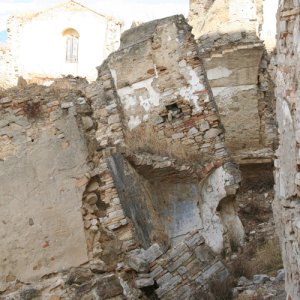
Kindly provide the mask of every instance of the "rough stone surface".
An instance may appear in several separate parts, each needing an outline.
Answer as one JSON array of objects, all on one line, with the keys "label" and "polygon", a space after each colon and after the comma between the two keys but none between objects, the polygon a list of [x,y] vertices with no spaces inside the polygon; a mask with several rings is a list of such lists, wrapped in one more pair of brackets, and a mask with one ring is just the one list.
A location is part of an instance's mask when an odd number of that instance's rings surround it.
[{"label": "rough stone surface", "polygon": [[[20,280],[26,282],[47,274],[82,264],[88,260],[86,250],[82,219],[80,211],[82,195],[84,190],[84,186],[78,186],[78,180],[83,177],[88,168],[86,163],[87,149],[73,114],[69,112],[65,116],[61,116],[51,123],[49,119],[51,115],[41,107],[39,120],[28,117],[28,122],[19,122],[26,120],[26,116],[20,114],[19,107],[24,104],[19,101],[26,101],[26,93],[34,93],[35,86],[27,88],[23,91],[10,91],[9,98],[14,100],[8,103],[1,103],[1,120],[7,120],[7,125],[0,129],[0,155],[1,209],[0,216],[1,220],[0,233],[3,242],[0,247],[1,257],[1,276],[14,275]],[[25,111],[29,114],[34,112],[34,106],[31,107],[25,102]],[[55,99],[53,94],[45,92],[45,97]],[[55,105],[55,110],[59,113],[60,109]],[[64,139],[58,138],[63,133]],[[43,105],[47,106],[46,100]]]},{"label": "rough stone surface", "polygon": [[277,67],[276,72],[276,108],[279,136],[279,147],[276,152],[275,169],[275,199],[273,203],[273,209],[281,244],[284,266],[286,272],[285,279],[286,288],[288,295],[288,299],[298,299],[300,296],[299,273],[299,255],[300,251],[299,244],[299,222],[300,218],[299,201],[299,172],[299,124],[299,59],[300,55],[299,46],[299,41],[300,1],[280,1],[277,17],[277,28],[278,34],[276,63]]},{"label": "rough stone surface", "polygon": [[[20,251],[21,256],[16,256],[16,261],[6,261],[5,274],[0,276],[4,299],[19,298],[19,292],[27,287],[37,290],[42,299],[53,297],[64,299],[147,299],[147,292],[160,299],[195,299],[200,295],[210,293],[210,281],[216,278],[222,282],[227,279],[229,272],[215,254],[231,250],[231,246],[241,244],[244,236],[243,228],[235,210],[235,196],[240,180],[240,174],[226,149],[224,131],[191,29],[181,15],[143,24],[124,33],[121,48],[110,56],[98,69],[98,80],[88,85],[85,80],[68,76],[47,87],[28,84],[19,89],[8,90],[1,94],[0,164],[11,167],[0,172],[5,195],[18,195],[17,204],[6,214],[6,207],[15,203],[9,198],[3,202],[5,223],[14,221],[18,226],[15,232],[9,232],[4,224],[2,250]],[[22,195],[14,186],[11,176],[21,179]],[[137,280],[143,280],[143,284],[158,283],[146,288],[135,284]],[[25,242],[19,247],[12,247],[18,238]],[[38,260],[33,269],[29,269],[33,260]],[[28,275],[26,282],[22,281],[22,274]],[[14,271],[17,265],[20,270],[17,275]],[[52,208],[56,213],[48,216]],[[52,252],[55,247],[62,252]],[[34,247],[33,255],[27,254]]]},{"label": "rough stone surface", "polygon": [[[230,220],[237,220],[236,226],[228,227],[236,232],[230,236],[223,236],[224,218],[213,217],[216,229],[208,225],[212,217],[198,212],[199,202],[213,212],[232,186],[232,192],[237,188],[239,177],[234,165],[227,169],[222,166],[229,155],[224,146],[224,134],[217,111],[195,43],[182,16],[177,16],[159,21],[153,21],[125,32],[121,41],[121,48],[107,59],[107,66],[112,75],[122,109],[125,125],[125,142],[128,148],[126,154],[129,164],[119,156],[110,161],[110,165],[124,209],[140,233],[140,224],[143,224],[143,231],[140,235],[144,247],[149,247],[151,240],[158,240],[163,244],[167,235],[175,246],[189,231],[201,228],[209,234],[203,234],[207,242],[214,246],[215,251],[220,252],[227,240],[234,237],[239,244],[243,237],[243,228],[237,217]],[[216,192],[215,203],[205,198],[203,184],[209,177],[213,181],[219,181],[220,186],[225,186],[225,180],[229,188],[220,193]],[[216,244],[213,243],[215,230],[219,232]],[[147,204],[148,211],[141,210],[142,203]],[[157,117],[164,119],[162,123],[157,124]],[[105,71],[104,64],[99,70],[99,74]],[[136,58],[136,51],[142,52],[140,56]],[[172,57],[166,54],[174,51]],[[212,182],[210,186],[215,186],[217,182]],[[130,200],[127,200],[127,195],[131,195]],[[164,224],[164,230],[160,227]]]},{"label": "rough stone surface", "polygon": [[[275,7],[268,0],[264,5],[262,1],[245,0],[241,1],[232,0],[226,1],[207,1],[191,0],[189,21],[198,40],[199,49],[213,94],[218,107],[222,123],[226,129],[225,144],[239,163],[254,163],[271,162],[273,157],[273,151],[276,144],[276,130],[273,106],[275,102],[274,96],[273,85],[268,69],[270,59],[257,31],[263,21],[264,28],[272,24],[275,28],[275,14],[264,20],[263,15],[267,9],[269,15],[269,7]],[[269,30],[272,39],[273,49],[275,44],[275,33]]]},{"label": "rough stone surface", "polygon": [[256,284],[262,284],[268,281],[270,281],[270,279],[268,275],[264,274],[256,274],[258,275],[254,275],[253,278],[253,283]]}]

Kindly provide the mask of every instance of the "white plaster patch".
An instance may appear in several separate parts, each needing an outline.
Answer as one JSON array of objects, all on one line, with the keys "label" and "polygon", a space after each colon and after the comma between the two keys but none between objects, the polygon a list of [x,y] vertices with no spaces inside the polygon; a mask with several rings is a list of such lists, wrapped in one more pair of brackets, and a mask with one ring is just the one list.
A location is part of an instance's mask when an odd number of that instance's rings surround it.
[{"label": "white plaster patch", "polygon": [[255,85],[239,85],[241,86],[225,87],[216,87],[212,88],[213,95],[216,97],[217,96],[222,95],[226,95],[231,96],[237,92],[241,91],[245,91],[253,89],[255,89],[258,87]]},{"label": "white plaster patch", "polygon": [[[140,105],[143,107],[146,112],[150,110],[152,105],[153,106],[159,106],[160,94],[156,92],[152,86],[152,81],[153,83],[154,78],[151,78],[135,83],[130,86],[124,87],[120,89],[117,90],[117,92],[125,109],[126,110],[128,110],[132,107],[136,107],[134,106]],[[135,90],[142,89],[144,89],[143,88],[147,90],[149,94],[149,98],[145,98],[141,96],[137,97],[135,94]]]},{"label": "white plaster patch", "polygon": [[151,102],[150,104],[149,98],[145,99],[141,96],[139,96],[139,102],[142,107],[143,105],[144,110],[147,112],[149,111],[151,107]]},{"label": "white plaster patch", "polygon": [[198,96],[193,93],[205,90],[205,86],[200,82],[200,79],[195,70],[193,70],[191,66],[185,66],[186,62],[183,60],[179,62],[180,72],[185,78],[189,84],[189,86],[181,88],[180,90],[180,94],[186,101],[193,102],[193,103],[195,107],[194,112],[198,112],[202,111],[202,109],[199,105],[198,100]]},{"label": "white plaster patch", "polygon": [[126,95],[125,94],[123,98],[121,98],[121,101],[123,105],[126,110],[130,109],[130,107],[135,107],[137,103],[136,98],[134,95],[130,94]]},{"label": "white plaster patch", "polygon": [[156,64],[153,65],[155,73],[155,78],[158,78],[158,73]]},{"label": "white plaster patch", "polygon": [[209,80],[213,80],[222,78],[227,77],[228,77],[234,72],[226,68],[222,67],[218,67],[216,68],[212,68],[214,69],[207,70],[207,76]]},{"label": "white plaster patch", "polygon": [[116,70],[112,69],[110,70],[111,72],[111,74],[115,84],[116,87],[117,85],[117,75]]},{"label": "white plaster patch", "polygon": [[141,120],[139,116],[130,116],[130,118],[128,122],[128,126],[130,130],[134,129],[136,127],[141,124]]},{"label": "white plaster patch", "polygon": [[[220,216],[217,212],[217,208],[221,200],[227,196],[226,192],[225,187],[232,179],[232,175],[225,171],[223,167],[219,167],[209,176],[203,184],[201,192],[203,204],[202,202],[201,213],[201,218],[203,222],[203,237],[205,238],[206,242],[215,252],[219,253],[223,248],[223,242],[224,240],[223,235],[225,231],[225,224],[223,224]],[[244,236],[243,227],[239,218],[235,214],[229,217],[234,221],[235,227],[234,229],[236,237],[242,240]]]}]

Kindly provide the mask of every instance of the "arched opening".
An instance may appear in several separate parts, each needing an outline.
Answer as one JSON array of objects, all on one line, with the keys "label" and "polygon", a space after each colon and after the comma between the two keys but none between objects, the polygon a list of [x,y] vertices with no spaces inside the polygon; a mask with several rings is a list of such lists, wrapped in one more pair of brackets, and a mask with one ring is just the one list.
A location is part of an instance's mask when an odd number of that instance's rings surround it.
[{"label": "arched opening", "polygon": [[75,29],[69,28],[65,30],[62,33],[66,40],[66,49],[65,58],[67,63],[77,63],[78,61],[78,50],[79,38],[79,34]]}]

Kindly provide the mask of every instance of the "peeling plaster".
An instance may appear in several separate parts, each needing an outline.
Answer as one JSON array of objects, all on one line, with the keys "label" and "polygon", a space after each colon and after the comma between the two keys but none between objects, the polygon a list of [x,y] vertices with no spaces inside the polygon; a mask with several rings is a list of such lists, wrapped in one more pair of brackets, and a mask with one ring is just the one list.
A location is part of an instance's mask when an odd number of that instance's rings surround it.
[{"label": "peeling plaster", "polygon": [[218,67],[211,69],[207,70],[207,76],[209,80],[213,80],[222,78],[227,77],[229,77],[233,72],[233,71],[228,69],[224,67]]},{"label": "peeling plaster", "polygon": [[[155,91],[152,85],[154,78],[150,78],[116,90],[121,100],[121,102],[125,110],[129,111],[128,110],[136,108],[138,106],[142,106],[145,112],[149,112],[152,106],[157,107],[160,103],[160,94]],[[131,115],[128,124],[129,128],[132,129],[139,125],[141,122],[141,118],[135,114],[135,116]],[[136,91],[142,89],[146,89],[150,97],[146,98],[143,96],[136,94]],[[117,83],[117,77],[116,73],[111,70],[114,81]]]},{"label": "peeling plaster", "polygon": [[[217,208],[221,200],[227,197],[225,186],[230,185],[230,181],[232,181],[232,175],[225,171],[224,167],[220,167],[214,171],[202,184],[201,194],[202,198],[201,209],[201,217],[203,224],[203,230],[202,234],[205,239],[207,244],[217,253],[220,253],[223,248],[224,239],[223,235],[227,230],[226,226],[221,219],[221,216],[217,212]],[[241,241],[244,237],[244,233],[242,224],[239,218],[235,215],[231,217],[231,222],[234,223],[235,237]]]},{"label": "peeling plaster", "polygon": [[193,102],[193,103],[195,107],[193,111],[194,113],[202,111],[202,109],[199,105],[198,100],[198,96],[193,94],[196,92],[204,91],[205,90],[205,86],[201,83],[200,84],[200,79],[195,70],[193,70],[191,66],[186,66],[186,62],[183,60],[179,62],[180,72],[185,78],[189,84],[189,86],[181,88],[180,90],[180,94],[186,101]]},{"label": "peeling plaster", "polygon": [[139,116],[130,116],[130,118],[128,122],[128,126],[130,130],[134,129],[136,127],[141,124],[141,120]]},{"label": "peeling plaster", "polygon": [[225,95],[230,97],[237,92],[242,91],[247,91],[252,89],[256,89],[258,87],[255,85],[239,85],[241,86],[225,87],[216,87],[212,88],[213,95],[216,96],[214,97],[221,95],[219,94]]}]

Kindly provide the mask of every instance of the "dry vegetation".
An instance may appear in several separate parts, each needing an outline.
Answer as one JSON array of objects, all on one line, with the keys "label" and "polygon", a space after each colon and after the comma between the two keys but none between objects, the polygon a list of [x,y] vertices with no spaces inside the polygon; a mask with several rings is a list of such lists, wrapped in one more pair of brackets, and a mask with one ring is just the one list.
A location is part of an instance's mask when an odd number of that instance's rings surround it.
[{"label": "dry vegetation", "polygon": [[232,291],[233,283],[231,279],[229,278],[225,279],[227,280],[220,280],[216,279],[211,281],[210,284],[209,288],[213,297],[214,300],[227,300],[232,299]]},{"label": "dry vegetation", "polygon": [[[159,132],[156,131],[154,127],[150,126],[140,126],[130,131],[126,131],[125,135],[126,143],[130,148],[133,152],[140,153],[146,152],[155,155],[163,156],[167,156],[174,159],[178,159],[184,161],[195,161],[199,160],[199,151],[191,151],[190,147],[179,142],[175,142],[171,143],[171,139],[167,139],[159,136]],[[201,159],[203,162],[203,154],[201,154]]]},{"label": "dry vegetation", "polygon": [[263,300],[265,299],[262,292],[258,291],[257,291],[256,295],[247,295],[243,294],[238,296],[237,300]]},{"label": "dry vegetation", "polygon": [[40,116],[41,114],[41,103],[39,102],[35,102],[31,100],[30,100],[26,102],[23,109],[26,116],[27,114],[28,118],[36,118]]},{"label": "dry vegetation", "polygon": [[278,270],[282,268],[282,261],[280,248],[278,240],[274,238],[274,239],[265,242],[261,245],[258,245],[257,242],[251,242],[245,247],[244,251],[231,265],[232,274],[237,278],[244,276],[250,279],[253,275],[258,274],[266,274],[275,275]]}]

